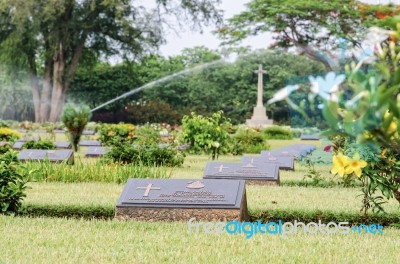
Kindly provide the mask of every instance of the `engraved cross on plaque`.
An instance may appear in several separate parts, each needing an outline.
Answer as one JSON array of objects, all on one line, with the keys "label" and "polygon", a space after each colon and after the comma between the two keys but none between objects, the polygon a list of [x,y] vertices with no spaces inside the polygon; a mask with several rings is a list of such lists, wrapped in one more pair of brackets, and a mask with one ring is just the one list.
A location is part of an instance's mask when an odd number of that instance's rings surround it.
[{"label": "engraved cross on plaque", "polygon": [[228,167],[224,167],[224,166],[222,163],[221,165],[217,167],[213,167],[219,169],[219,172],[222,172],[224,168],[230,168]]},{"label": "engraved cross on plaque", "polygon": [[263,74],[267,72],[262,69],[262,65],[260,63],[259,68],[255,73],[258,73],[258,86],[257,103],[257,107],[263,107]]},{"label": "engraved cross on plaque", "polygon": [[143,196],[143,197],[147,197],[148,196],[150,191],[153,190],[160,190],[161,188],[156,187],[152,188],[152,185],[154,185],[150,183],[146,186],[148,187],[138,187],[135,189],[144,189],[145,191],[144,195]]}]

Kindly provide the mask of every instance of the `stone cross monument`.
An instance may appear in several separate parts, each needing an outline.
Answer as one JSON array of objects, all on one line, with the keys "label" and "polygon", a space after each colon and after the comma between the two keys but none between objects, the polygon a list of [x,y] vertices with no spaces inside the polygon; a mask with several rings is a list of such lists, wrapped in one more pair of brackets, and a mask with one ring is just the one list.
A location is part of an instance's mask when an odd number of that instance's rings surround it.
[{"label": "stone cross monument", "polygon": [[266,73],[262,68],[262,65],[259,65],[259,69],[254,72],[258,73],[258,87],[257,100],[257,104],[253,111],[253,116],[249,119],[246,120],[246,124],[250,127],[256,128],[260,128],[270,126],[273,124],[273,121],[269,119],[268,118],[266,114],[266,109],[263,104],[263,74]]}]

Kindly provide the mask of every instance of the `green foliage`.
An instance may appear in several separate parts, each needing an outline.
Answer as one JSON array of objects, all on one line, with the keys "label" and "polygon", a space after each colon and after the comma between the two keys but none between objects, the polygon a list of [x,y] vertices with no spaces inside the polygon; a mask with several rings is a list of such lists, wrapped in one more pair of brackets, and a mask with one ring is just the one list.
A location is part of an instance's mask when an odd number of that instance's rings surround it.
[{"label": "green foliage", "polygon": [[3,144],[5,145],[0,145],[0,155],[4,154],[9,151],[12,150],[12,146],[8,144]]},{"label": "green foliage", "polygon": [[[362,185],[363,201],[362,210],[367,218],[369,209],[381,211],[385,199],[396,198],[400,203],[400,180],[398,176],[400,172],[400,141],[399,137],[400,103],[400,52],[398,40],[400,36],[400,29],[391,32],[382,29],[374,28],[375,34],[381,34],[383,39],[373,38],[375,53],[357,63],[351,63],[345,66],[345,76],[338,76],[332,72],[326,75],[325,80],[318,81],[319,88],[329,91],[335,86],[342,85],[334,94],[334,99],[325,97],[322,111],[324,118],[330,129],[325,134],[331,136],[335,135],[333,147],[335,153],[346,153],[353,156],[350,162],[352,167],[357,169]],[[350,171],[343,180],[347,185],[355,174]],[[389,20],[400,22],[399,17],[394,17]],[[363,156],[363,162],[359,162],[360,156]],[[376,195],[377,190],[381,192],[381,196]],[[342,162],[338,162],[336,167],[340,167]],[[303,112],[304,118],[310,118]],[[346,82],[342,83],[346,76],[347,78]],[[373,63],[374,67],[367,65]],[[320,97],[324,93],[319,92]]]},{"label": "green foliage", "polygon": [[276,126],[272,127],[268,127],[262,130],[262,134],[265,139],[281,139],[288,140],[293,139],[293,133],[290,131],[280,127]]},{"label": "green foliage", "polygon": [[102,143],[108,146],[113,144],[113,142],[120,142],[124,141],[129,142],[133,142],[135,135],[136,129],[137,129],[134,125],[130,124],[124,124],[122,123],[118,124],[104,124],[99,127],[98,132],[100,135],[99,139]]},{"label": "green foliage", "polygon": [[260,34],[264,32],[274,32],[277,46],[284,48],[296,47],[310,58],[322,62],[328,70],[339,68],[338,65],[334,62],[334,58],[328,56],[331,50],[342,45],[340,38],[348,40],[345,45],[349,47],[357,47],[362,41],[366,27],[370,25],[376,18],[365,14],[364,10],[369,8],[369,5],[356,0],[333,0],[329,1],[309,0],[301,0],[297,1],[289,0],[252,0],[246,6],[246,10],[228,20],[225,26],[219,29],[218,32],[225,42],[230,44],[235,43],[255,34]]},{"label": "green foliage", "polygon": [[270,146],[259,131],[252,129],[239,129],[233,137],[232,140],[232,146],[231,153],[234,155],[240,155],[244,153],[252,153],[254,154],[259,153],[264,150],[269,150]]},{"label": "green foliage", "polygon": [[37,149],[52,150],[56,149],[56,147],[51,140],[41,140],[37,141],[31,140],[26,142],[25,142],[22,147],[24,149]]},{"label": "green foliage", "polygon": [[142,164],[146,166],[165,166],[172,167],[181,166],[184,161],[184,157],[182,153],[173,148],[169,146],[145,145],[133,145],[129,143],[123,142],[115,142],[111,148],[104,157],[106,161],[110,162],[126,164]]},{"label": "green foliage", "polygon": [[303,158],[301,162],[305,166],[307,170],[304,176],[303,181],[307,185],[305,186],[310,186],[329,185],[328,181],[324,178],[322,176],[321,172],[316,169],[315,164],[320,163],[319,160],[315,160],[308,156],[304,158]]},{"label": "green foliage", "polygon": [[64,109],[64,111],[61,117],[61,120],[64,124],[68,131],[68,136],[73,148],[75,152],[78,150],[78,144],[82,134],[84,128],[89,121],[91,117],[91,113],[89,107],[85,106],[81,107],[82,108],[77,108],[71,105],[67,105]]},{"label": "green foliage", "polygon": [[21,137],[21,135],[20,133],[9,128],[0,128],[0,141],[5,141],[12,142]]},{"label": "green foliage", "polygon": [[19,165],[19,161],[17,157],[17,153],[13,151],[10,151],[0,156],[0,213],[8,213],[17,212],[21,206],[23,198],[26,197],[25,191],[26,189],[27,178],[25,173],[19,173],[17,169]]},{"label": "green foliage", "polygon": [[[99,63],[92,67],[79,67],[71,85],[71,89],[68,97],[75,102],[88,105],[92,109],[101,104],[143,84],[137,71],[137,67],[135,64],[131,65],[126,63],[120,64],[113,66],[107,63]],[[120,110],[121,106],[125,105],[132,100],[132,96],[128,98],[120,101],[116,104],[112,104],[105,107],[103,110],[114,112]]]},{"label": "green foliage", "polygon": [[9,128],[9,125],[6,121],[0,120],[0,128]]},{"label": "green foliage", "polygon": [[212,159],[216,159],[219,155],[228,152],[230,137],[229,139],[228,129],[232,126],[229,119],[226,118],[221,111],[215,113],[210,117],[206,117],[192,113],[191,116],[184,116],[182,120],[182,125],[183,131],[182,136],[182,140],[186,143],[190,144],[190,149],[195,152],[203,152],[211,155]]},{"label": "green foliage", "polygon": [[127,118],[130,122],[137,124],[156,123],[164,122],[170,124],[179,124],[182,118],[186,111],[185,109],[175,109],[168,103],[162,100],[152,100],[141,102],[131,103],[126,106]]}]

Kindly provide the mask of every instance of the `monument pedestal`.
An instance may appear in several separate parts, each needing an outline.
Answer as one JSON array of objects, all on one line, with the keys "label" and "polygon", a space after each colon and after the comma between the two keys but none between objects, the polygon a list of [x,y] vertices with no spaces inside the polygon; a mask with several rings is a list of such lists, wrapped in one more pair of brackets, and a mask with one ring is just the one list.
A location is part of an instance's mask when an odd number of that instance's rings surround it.
[{"label": "monument pedestal", "polygon": [[269,119],[268,118],[266,114],[266,108],[263,106],[256,106],[253,111],[253,115],[251,119],[247,119],[246,121],[246,125],[252,128],[262,128],[266,127],[274,125],[273,124],[273,120]]}]

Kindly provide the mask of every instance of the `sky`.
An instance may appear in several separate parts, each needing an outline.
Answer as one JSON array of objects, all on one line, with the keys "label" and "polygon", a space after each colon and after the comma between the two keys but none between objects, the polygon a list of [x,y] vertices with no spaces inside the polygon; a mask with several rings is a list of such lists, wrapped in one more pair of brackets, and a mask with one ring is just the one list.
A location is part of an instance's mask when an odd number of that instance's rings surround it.
[{"label": "sky", "polygon": [[[212,27],[205,27],[202,34],[198,32],[192,32],[188,29],[182,32],[178,35],[172,32],[166,35],[166,44],[160,47],[160,53],[164,56],[171,56],[178,55],[185,48],[189,48],[197,46],[205,46],[211,49],[218,49],[221,41],[216,36],[211,33],[216,28]],[[222,4],[218,8],[224,10],[224,15],[225,19],[240,13],[245,10],[245,4],[252,0],[222,0]],[[242,46],[249,46],[253,49],[267,48],[273,41],[271,34],[266,33],[258,36],[248,38],[239,44]],[[400,0],[361,0],[361,2],[379,4],[377,3],[386,4],[391,3],[399,4]],[[145,5],[150,5],[155,0],[145,0]]]},{"label": "sky", "polygon": [[[178,35],[170,31],[166,38],[167,43],[160,47],[160,53],[165,56],[169,56],[178,55],[184,48],[188,48],[198,46],[205,46],[211,49],[218,49],[221,41],[216,36],[211,33],[216,27],[205,27],[202,34],[198,32],[192,32],[188,29],[182,32]],[[251,0],[222,0],[222,4],[218,8],[224,10],[224,18],[229,18],[245,10],[244,4],[249,2]],[[254,49],[265,48],[269,46],[272,42],[272,37],[268,34],[262,34],[262,35],[254,37],[249,38],[242,42],[240,46],[250,46]]]}]

